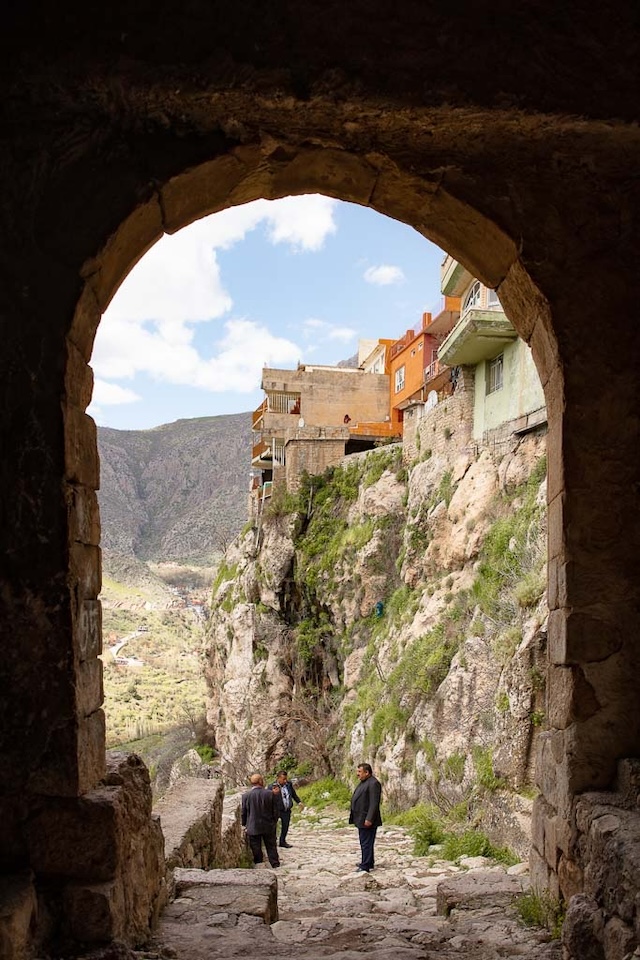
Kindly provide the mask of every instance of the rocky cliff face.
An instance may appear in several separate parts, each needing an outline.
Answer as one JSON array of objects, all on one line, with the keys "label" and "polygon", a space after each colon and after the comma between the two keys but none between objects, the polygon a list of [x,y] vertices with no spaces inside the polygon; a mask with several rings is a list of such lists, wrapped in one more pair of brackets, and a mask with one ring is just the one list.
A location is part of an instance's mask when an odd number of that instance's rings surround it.
[{"label": "rocky cliff face", "polygon": [[322,478],[306,478],[297,497],[275,497],[261,522],[228,550],[215,587],[208,645],[209,714],[227,774],[241,783],[251,768],[270,769],[285,758],[315,772],[348,776],[360,760],[369,760],[384,783],[387,803],[398,807],[425,801],[445,810],[463,805],[467,814],[524,855],[527,849],[533,746],[544,719],[544,671],[546,632],[546,529],[544,436],[529,435],[499,460],[488,450],[474,453],[451,442],[435,454],[420,450],[420,433],[411,463],[399,445],[349,459]]}]

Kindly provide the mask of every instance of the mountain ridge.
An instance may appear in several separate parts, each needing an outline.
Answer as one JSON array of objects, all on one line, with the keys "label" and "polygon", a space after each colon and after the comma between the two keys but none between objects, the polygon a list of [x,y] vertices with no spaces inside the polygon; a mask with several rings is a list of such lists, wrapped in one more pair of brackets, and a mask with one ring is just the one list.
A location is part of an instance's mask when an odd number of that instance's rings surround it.
[{"label": "mountain ridge", "polygon": [[179,420],[145,430],[120,430],[108,427],[98,427],[101,484],[98,494],[102,526],[102,545],[105,550],[147,561],[165,560],[207,562],[221,553],[246,522],[251,458],[251,412]]}]

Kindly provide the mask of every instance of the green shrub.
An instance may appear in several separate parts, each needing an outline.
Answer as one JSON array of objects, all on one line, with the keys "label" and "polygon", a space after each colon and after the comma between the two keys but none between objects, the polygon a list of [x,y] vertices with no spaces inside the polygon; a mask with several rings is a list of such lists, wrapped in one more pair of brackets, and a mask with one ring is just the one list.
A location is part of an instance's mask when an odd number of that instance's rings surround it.
[{"label": "green shrub", "polygon": [[343,782],[330,777],[326,777],[309,785],[301,787],[297,791],[306,806],[310,806],[316,809],[323,809],[330,806],[338,806],[349,810],[352,790]]},{"label": "green shrub", "polygon": [[434,502],[436,503],[444,500],[448,508],[455,491],[456,486],[452,480],[452,470],[444,472],[434,498]]},{"label": "green shrub", "polygon": [[510,708],[510,703],[508,695],[504,690],[496,698],[496,708],[499,712],[504,713],[508,712]]},{"label": "green shrub", "polygon": [[213,584],[212,591],[213,597],[223,582],[234,580],[236,576],[238,568],[238,564],[230,565],[228,566],[223,559],[219,567]]},{"label": "green shrub", "polygon": [[540,894],[530,891],[518,898],[515,904],[516,910],[525,926],[535,926],[547,929],[550,933],[553,939],[560,939],[563,924],[565,916],[565,905],[546,891]]},{"label": "green shrub", "polygon": [[442,772],[445,777],[454,783],[460,784],[464,777],[466,761],[466,755],[460,752],[456,752],[446,757],[442,765]]},{"label": "green shrub", "polygon": [[427,814],[420,821],[411,831],[414,841],[414,854],[417,856],[424,856],[428,854],[431,846],[442,843],[445,838],[445,833],[441,823],[439,820]]},{"label": "green shrub", "polygon": [[202,760],[204,764],[209,764],[213,761],[215,754],[213,749],[210,745],[202,744],[196,744],[194,748],[199,755]]},{"label": "green shrub", "polygon": [[365,736],[364,747],[367,751],[382,744],[387,735],[393,736],[405,726],[409,715],[408,711],[401,709],[397,702],[392,701],[381,705],[374,712],[370,727]]},{"label": "green shrub", "polygon": [[275,519],[297,513],[302,510],[302,504],[299,495],[287,491],[285,483],[281,481],[274,484],[272,488],[272,492],[264,511],[265,516]]},{"label": "green shrub", "polygon": [[305,760],[298,763],[293,771],[293,774],[298,777],[307,777],[311,775],[314,769],[313,762],[309,760]]},{"label": "green shrub", "polygon": [[525,608],[530,608],[536,605],[544,593],[546,588],[546,579],[542,570],[535,569],[526,573],[522,580],[515,585],[514,590],[515,597],[520,607]]},{"label": "green shrub", "polygon": [[491,645],[492,650],[497,660],[503,665],[507,663],[514,655],[522,640],[522,631],[520,626],[516,625],[512,625],[504,629],[491,639]]},{"label": "green shrub", "polygon": [[506,847],[495,847],[485,835],[477,830],[470,829],[460,833],[448,833],[443,842],[442,858],[447,860],[456,861],[463,857],[469,857],[484,856],[498,861],[507,865],[513,865],[519,862],[518,857]]},{"label": "green shrub", "polygon": [[472,755],[477,777],[478,784],[485,789],[492,792],[505,786],[505,781],[496,775],[494,771],[491,747],[484,748],[475,746],[472,751]]}]

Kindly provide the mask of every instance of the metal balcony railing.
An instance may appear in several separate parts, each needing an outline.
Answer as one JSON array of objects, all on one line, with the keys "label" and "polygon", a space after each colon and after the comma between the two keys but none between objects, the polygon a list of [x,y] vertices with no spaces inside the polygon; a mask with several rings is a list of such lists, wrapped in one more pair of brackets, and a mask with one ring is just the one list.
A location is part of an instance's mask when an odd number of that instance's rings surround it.
[{"label": "metal balcony railing", "polygon": [[284,414],[300,414],[301,395],[298,393],[272,393],[267,395],[266,401],[267,405],[267,411],[270,412]]}]

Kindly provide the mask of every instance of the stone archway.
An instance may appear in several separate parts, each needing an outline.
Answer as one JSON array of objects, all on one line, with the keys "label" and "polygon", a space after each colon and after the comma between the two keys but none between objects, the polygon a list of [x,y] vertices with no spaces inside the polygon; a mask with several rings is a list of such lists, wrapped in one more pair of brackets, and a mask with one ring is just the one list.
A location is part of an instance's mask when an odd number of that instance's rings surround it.
[{"label": "stone archway", "polygon": [[[7,308],[2,429],[11,457],[2,461],[3,527],[6,542],[2,597],[8,651],[2,667],[9,695],[4,706],[0,848],[11,870],[33,869],[37,878],[29,896],[52,874],[66,878],[68,889],[100,879],[64,852],[70,835],[86,838],[86,799],[104,774],[102,690],[98,661],[100,565],[95,428],[84,412],[91,396],[90,353],[100,314],[132,265],[164,230],[172,231],[211,211],[259,197],[316,191],[367,205],[410,224],[461,260],[483,281],[497,288],[516,329],[530,342],[545,386],[550,419],[549,464],[550,731],[544,739],[540,769],[543,798],[537,806],[534,863],[536,880],[566,894],[582,889],[584,866],[574,812],[575,798],[585,791],[613,786],[617,759],[639,755],[640,729],[635,693],[640,666],[637,648],[638,555],[636,534],[638,334],[626,317],[640,248],[633,191],[639,136],[632,124],[600,120],[581,99],[545,89],[530,101],[548,114],[498,107],[482,83],[474,103],[451,107],[445,81],[465,85],[468,79],[440,61],[439,90],[419,106],[413,93],[415,70],[394,78],[391,61],[377,74],[362,66],[359,82],[321,69],[311,53],[307,80],[277,73],[287,50],[253,71],[247,93],[234,75],[199,88],[182,62],[171,77],[117,67],[111,76],[126,81],[126,89],[88,72],[72,98],[63,77],[57,93],[32,93],[33,132],[22,130],[23,154],[7,159],[4,170],[12,191],[3,206],[9,226],[1,267]],[[87,900],[68,895],[63,917],[83,909]],[[134,936],[133,908],[124,907],[122,933]],[[46,123],[51,99],[67,124]],[[293,52],[296,63],[310,52],[308,35]],[[64,810],[71,835],[52,829]],[[580,106],[586,119],[567,118],[563,110]],[[336,62],[348,62],[342,42],[336,41]],[[413,47],[406,27],[405,57]],[[621,99],[614,115],[625,115]]]}]

